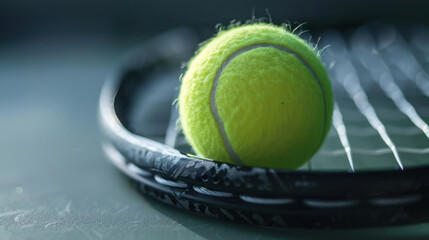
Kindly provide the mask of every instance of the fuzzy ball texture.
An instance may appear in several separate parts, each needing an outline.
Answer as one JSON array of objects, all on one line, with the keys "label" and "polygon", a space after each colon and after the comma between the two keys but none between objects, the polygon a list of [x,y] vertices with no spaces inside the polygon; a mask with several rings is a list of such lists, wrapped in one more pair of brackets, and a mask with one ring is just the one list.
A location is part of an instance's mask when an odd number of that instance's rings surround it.
[{"label": "fuzzy ball texture", "polygon": [[270,24],[260,23],[237,27],[221,32],[202,47],[188,64],[188,69],[183,77],[179,98],[179,110],[182,129],[187,139],[198,155],[219,161],[242,165],[274,168],[295,169],[301,166],[315,154],[322,144],[329,130],[332,118],[333,100],[330,82],[326,71],[320,59],[310,46],[302,39],[281,27]]}]

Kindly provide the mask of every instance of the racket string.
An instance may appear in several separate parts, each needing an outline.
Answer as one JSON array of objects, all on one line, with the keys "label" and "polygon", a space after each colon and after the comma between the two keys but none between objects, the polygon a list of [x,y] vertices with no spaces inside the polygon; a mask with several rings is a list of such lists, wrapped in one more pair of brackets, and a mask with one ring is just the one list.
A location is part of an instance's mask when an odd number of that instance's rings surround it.
[{"label": "racket string", "polygon": [[[357,72],[357,71],[350,58],[349,51],[343,38],[339,32],[331,32],[329,38],[331,42],[332,46],[336,46],[333,53],[327,55],[331,58],[325,59],[330,62],[330,74],[333,81],[340,83],[340,84],[346,92],[348,96],[353,102],[358,111],[364,116],[369,124],[378,134],[391,151],[397,163],[401,169],[403,169],[403,165],[398,153],[395,145],[386,130],[385,126],[378,116],[373,105],[370,101],[368,96],[361,83],[361,79]],[[351,151],[351,146],[343,145],[344,151],[345,153],[349,152],[350,157],[352,156]],[[344,140],[344,136],[346,127],[344,125],[344,133],[339,134],[340,140]],[[337,107],[337,115],[341,108]]]},{"label": "racket string", "polygon": [[351,148],[349,142],[346,128],[344,124],[342,115],[337,103],[334,104],[333,117],[333,126],[337,132],[338,136],[346,154],[351,170],[353,173],[355,171],[354,166],[353,160],[351,152]]},{"label": "racket string", "polygon": [[[429,138],[429,128],[425,121],[420,116],[412,104],[406,99],[405,95],[399,86],[395,82],[394,77],[391,71],[380,54],[376,54],[381,50],[376,50],[376,52],[372,54],[367,51],[370,49],[376,49],[372,38],[370,34],[366,35],[368,39],[367,42],[371,42],[373,46],[363,46],[366,48],[358,48],[359,44],[352,44],[355,55],[372,75],[374,80],[376,80],[387,97],[391,99],[396,106],[398,110],[408,117],[413,124],[418,128],[422,130],[425,135]],[[404,66],[399,68],[404,74],[408,75],[408,79],[414,79],[410,76],[414,74],[404,72]],[[374,60],[369,65],[367,60],[373,56]],[[395,29],[393,29],[395,36],[399,34]],[[363,34],[361,32],[358,34],[360,40]],[[361,28],[360,31],[368,31],[364,28]],[[414,68],[412,67],[408,67],[405,69]],[[403,52],[410,52],[408,51],[400,51]],[[411,60],[413,59],[410,55]]]},{"label": "racket string", "polygon": [[[369,26],[362,27],[355,31],[349,38],[336,31],[327,31],[322,38],[331,46],[322,57],[328,68],[333,83],[336,105],[334,110],[333,125],[336,132],[330,132],[329,138],[338,138],[342,147],[333,149],[323,149],[318,153],[325,158],[341,156],[348,161],[349,168],[353,170],[354,155],[365,155],[367,159],[372,156],[393,155],[393,160],[402,170],[404,166],[403,156],[407,157],[410,162],[422,155],[428,154],[429,147],[424,140],[417,143],[411,141],[405,142],[406,137],[419,137],[423,135],[428,138],[429,128],[425,120],[428,116],[426,108],[418,106],[420,102],[413,102],[408,99],[416,98],[424,102],[429,92],[429,80],[423,66],[411,50],[411,46],[402,38],[397,28],[391,25],[378,28],[383,34],[374,35]],[[365,141],[371,142],[374,137],[382,138],[386,147],[380,146],[368,146],[363,148],[359,146],[354,146],[353,143]],[[338,120],[338,113],[346,113],[346,123],[342,127]],[[345,96],[355,103],[353,107],[342,104]],[[393,107],[382,106],[388,101]],[[401,56],[406,56],[409,62],[404,62]],[[364,120],[357,116],[356,112],[364,116]],[[395,142],[405,143],[414,145],[399,145]],[[364,122],[369,123],[370,128],[364,126]],[[346,140],[352,139],[352,144],[348,144]],[[371,169],[371,165],[366,165],[365,169]],[[401,54],[391,54],[397,51]],[[397,126],[391,123],[397,121]],[[416,80],[418,75],[421,80]],[[374,162],[378,160],[374,158]]]}]

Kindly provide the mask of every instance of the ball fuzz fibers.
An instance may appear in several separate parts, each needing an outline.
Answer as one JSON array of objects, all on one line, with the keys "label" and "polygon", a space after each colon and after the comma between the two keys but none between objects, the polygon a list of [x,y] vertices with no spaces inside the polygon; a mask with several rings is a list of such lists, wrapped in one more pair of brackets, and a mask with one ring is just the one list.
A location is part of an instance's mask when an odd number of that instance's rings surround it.
[{"label": "ball fuzz fibers", "polygon": [[188,69],[183,77],[179,98],[179,108],[180,120],[184,134],[197,154],[218,161],[241,165],[274,168],[295,169],[301,166],[315,154],[322,144],[329,130],[332,118],[333,100],[330,82],[326,71],[320,59],[314,51],[305,41],[282,27],[263,23],[259,23],[232,28],[221,32],[201,48],[188,64]]}]

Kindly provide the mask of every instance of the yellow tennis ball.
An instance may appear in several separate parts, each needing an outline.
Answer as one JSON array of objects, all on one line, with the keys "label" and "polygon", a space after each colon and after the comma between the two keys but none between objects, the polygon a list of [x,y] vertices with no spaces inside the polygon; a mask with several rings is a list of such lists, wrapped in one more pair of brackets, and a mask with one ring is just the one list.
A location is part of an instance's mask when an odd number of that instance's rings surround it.
[{"label": "yellow tennis ball", "polygon": [[183,77],[179,98],[179,111],[182,128],[186,138],[197,154],[207,158],[240,165],[290,169],[298,168],[313,156],[323,143],[331,124],[333,104],[331,85],[326,71],[320,59],[310,46],[302,39],[281,27],[270,24],[260,23],[237,27],[221,32],[202,47],[189,63],[187,71]]}]

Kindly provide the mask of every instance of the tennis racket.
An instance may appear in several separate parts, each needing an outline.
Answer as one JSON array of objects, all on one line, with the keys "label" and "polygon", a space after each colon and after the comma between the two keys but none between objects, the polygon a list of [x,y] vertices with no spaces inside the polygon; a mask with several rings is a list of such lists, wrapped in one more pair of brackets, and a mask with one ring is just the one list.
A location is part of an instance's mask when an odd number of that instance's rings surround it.
[{"label": "tennis racket", "polygon": [[99,104],[100,123],[103,134],[103,148],[111,162],[134,181],[138,183],[138,189],[143,193],[167,204],[198,214],[239,223],[278,228],[349,228],[374,227],[417,223],[429,220],[429,167],[428,163],[429,149],[429,107],[429,78],[427,74],[429,63],[429,28],[420,25],[404,26],[400,24],[373,23],[353,29],[339,30],[323,30],[312,33],[322,36],[318,46],[330,45],[321,56],[331,77],[335,98],[335,105],[331,130],[321,150],[304,166],[297,170],[288,170],[241,166],[213,161],[195,155],[177,126],[178,112],[172,103],[178,95],[179,77],[185,70],[179,67],[192,56],[200,40],[197,34],[188,29],[177,29],[166,33],[132,52],[105,85],[102,91]]}]

